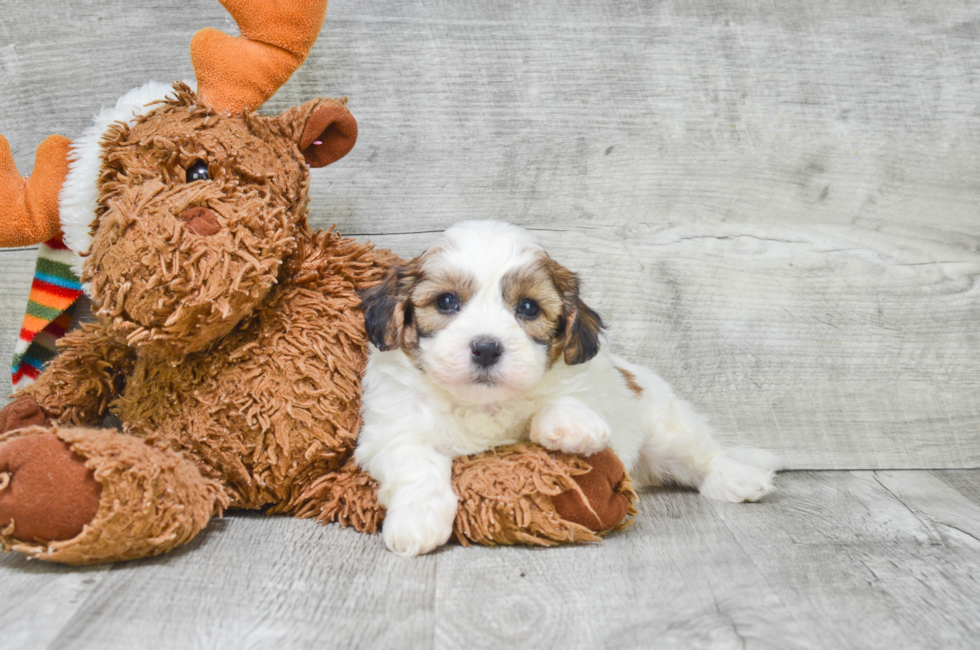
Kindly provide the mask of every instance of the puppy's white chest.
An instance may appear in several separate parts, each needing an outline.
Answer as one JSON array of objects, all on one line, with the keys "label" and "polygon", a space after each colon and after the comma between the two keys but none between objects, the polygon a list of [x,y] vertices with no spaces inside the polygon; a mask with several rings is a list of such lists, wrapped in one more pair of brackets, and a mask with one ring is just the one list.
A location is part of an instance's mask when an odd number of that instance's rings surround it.
[{"label": "puppy's white chest", "polygon": [[451,406],[446,414],[448,427],[444,433],[447,445],[455,456],[477,453],[495,446],[519,442],[528,438],[529,425],[533,411],[532,405],[522,404],[512,405],[504,408],[497,406]]}]

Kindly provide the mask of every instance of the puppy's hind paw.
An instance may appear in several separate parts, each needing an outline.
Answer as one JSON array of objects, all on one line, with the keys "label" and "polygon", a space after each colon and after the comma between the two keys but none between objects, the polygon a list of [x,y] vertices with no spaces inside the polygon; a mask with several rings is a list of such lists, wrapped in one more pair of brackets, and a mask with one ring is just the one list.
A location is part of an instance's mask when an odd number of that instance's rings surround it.
[{"label": "puppy's hind paw", "polygon": [[719,456],[710,463],[709,470],[700,487],[700,493],[704,496],[716,500],[736,503],[748,501],[757,502],[773,490],[774,471],[747,464],[726,456]]}]

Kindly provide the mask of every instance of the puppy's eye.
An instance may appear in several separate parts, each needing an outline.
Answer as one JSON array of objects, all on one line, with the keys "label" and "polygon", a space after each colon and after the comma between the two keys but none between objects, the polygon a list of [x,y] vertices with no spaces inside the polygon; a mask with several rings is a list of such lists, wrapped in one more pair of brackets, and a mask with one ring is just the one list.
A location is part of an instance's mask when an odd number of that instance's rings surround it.
[{"label": "puppy's eye", "polygon": [[526,320],[532,320],[538,317],[541,313],[541,309],[537,302],[528,298],[523,298],[518,303],[516,309],[516,314]]},{"label": "puppy's eye", "polygon": [[206,162],[202,160],[197,160],[186,170],[186,181],[189,183],[196,181],[209,180],[209,175],[208,166]]},{"label": "puppy's eye", "polygon": [[439,311],[446,314],[454,313],[459,311],[460,305],[458,296],[454,293],[449,292],[438,295],[435,301],[436,306]]}]

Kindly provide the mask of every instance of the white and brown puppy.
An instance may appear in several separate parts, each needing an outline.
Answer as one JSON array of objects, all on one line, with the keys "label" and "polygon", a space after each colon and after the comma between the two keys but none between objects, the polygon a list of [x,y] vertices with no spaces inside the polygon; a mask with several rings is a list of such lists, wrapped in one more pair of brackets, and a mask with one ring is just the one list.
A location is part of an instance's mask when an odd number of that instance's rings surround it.
[{"label": "white and brown puppy", "polygon": [[698,488],[706,497],[734,502],[759,500],[771,490],[777,459],[763,450],[722,450],[704,419],[654,372],[600,350],[602,319],[580,299],[578,278],[549,257],[529,233],[513,225],[489,220],[455,224],[421,256],[391,271],[385,280],[362,294],[367,330],[373,344],[363,380],[363,425],[354,457],[380,484],[379,500],[388,508],[382,534],[389,549],[407,557],[429,552],[449,540],[458,503],[450,483],[452,458],[530,439],[550,449],[589,455],[611,445],[639,485],[670,482]]}]

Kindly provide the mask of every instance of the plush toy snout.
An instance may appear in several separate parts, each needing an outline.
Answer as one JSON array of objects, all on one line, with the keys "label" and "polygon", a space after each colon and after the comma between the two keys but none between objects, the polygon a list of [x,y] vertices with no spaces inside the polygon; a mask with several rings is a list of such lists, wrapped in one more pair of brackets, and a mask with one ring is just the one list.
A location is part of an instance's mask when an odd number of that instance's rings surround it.
[{"label": "plush toy snout", "polygon": [[260,305],[277,281],[283,260],[295,249],[293,215],[283,206],[276,209],[274,193],[243,191],[235,183],[216,179],[207,183],[167,185],[154,179],[133,187],[117,187],[117,197],[100,219],[82,277],[90,284],[96,316],[111,324],[109,328],[118,340],[158,357],[178,357],[201,350],[233,329],[239,321]]},{"label": "plush toy snout", "polygon": [[201,207],[187,208],[182,214],[181,218],[184,222],[187,229],[194,234],[204,236],[210,236],[215,234],[221,230],[217,217],[212,210]]}]

